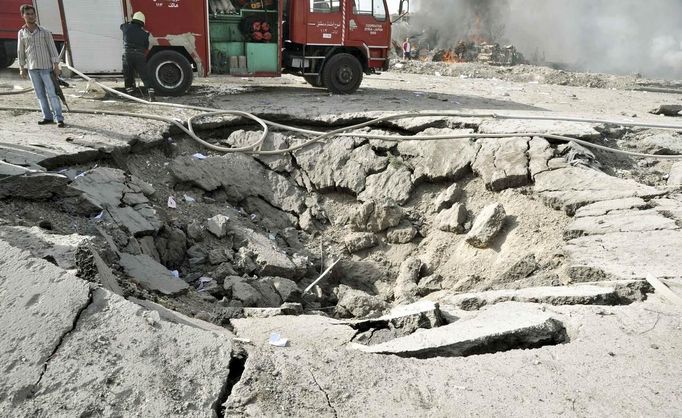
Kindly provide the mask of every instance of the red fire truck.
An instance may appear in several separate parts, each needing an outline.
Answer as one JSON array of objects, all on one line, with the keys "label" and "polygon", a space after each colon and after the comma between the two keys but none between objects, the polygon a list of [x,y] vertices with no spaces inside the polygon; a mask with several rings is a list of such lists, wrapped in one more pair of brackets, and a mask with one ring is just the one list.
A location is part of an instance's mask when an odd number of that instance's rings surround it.
[{"label": "red fire truck", "polygon": [[[32,0],[0,0],[0,68],[5,68],[11,66],[17,58],[17,32],[24,24],[19,9],[22,4],[32,4]],[[39,6],[34,3],[39,24],[44,27],[52,31],[55,40],[59,49],[63,43],[63,39],[61,29],[61,24],[57,0],[43,0]]]},{"label": "red fire truck", "polygon": [[39,10],[43,3],[57,1],[60,9],[55,13],[61,17],[63,33],[67,41],[67,61],[76,68],[90,74],[121,73],[122,42],[119,27],[122,22],[131,18],[134,12],[141,11],[146,15],[146,28],[150,33],[150,48],[147,54],[148,67],[157,95],[177,95],[185,93],[192,83],[193,75],[226,74],[237,76],[279,76],[284,73],[299,75],[312,85],[326,88],[333,93],[350,94],[358,90],[364,74],[371,74],[388,68],[391,33],[391,22],[385,0],[33,0]]}]

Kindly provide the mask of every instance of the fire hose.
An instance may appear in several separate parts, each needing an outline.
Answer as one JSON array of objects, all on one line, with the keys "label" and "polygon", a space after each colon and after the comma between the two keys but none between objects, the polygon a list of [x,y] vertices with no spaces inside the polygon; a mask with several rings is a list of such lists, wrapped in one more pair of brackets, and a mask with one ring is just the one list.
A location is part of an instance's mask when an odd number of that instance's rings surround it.
[{"label": "fire hose", "polygon": [[[418,140],[423,141],[463,139],[526,137],[540,137],[568,143],[573,142],[589,148],[596,149],[630,157],[647,158],[662,160],[673,160],[682,159],[682,155],[659,155],[620,150],[571,137],[543,132],[491,133],[471,133],[463,134],[403,136],[353,132],[353,131],[388,121],[421,117],[448,117],[511,120],[527,120],[560,121],[630,127],[672,130],[682,130],[682,124],[671,124],[651,123],[621,120],[593,119],[567,116],[453,112],[454,111],[414,112],[393,114],[372,119],[368,121],[326,132],[303,129],[263,119],[252,113],[235,110],[228,110],[162,102],[150,102],[121,92],[104,85],[87,76],[69,65],[61,64],[75,74],[113,94],[144,105],[193,110],[202,112],[187,119],[185,123],[177,119],[157,115],[115,111],[89,110],[72,110],[68,113],[121,116],[154,120],[171,123],[201,145],[211,150],[224,153],[246,153],[260,155],[277,155],[296,151],[336,136],[349,136],[367,139],[374,139],[394,142]],[[194,128],[196,121],[203,118],[229,115],[252,120],[262,128],[262,133],[257,141],[242,147],[232,148],[220,146],[207,142],[198,136]],[[300,144],[283,149],[271,150],[263,150],[262,146],[270,131],[270,127],[285,131],[298,133],[313,137]],[[0,110],[36,111],[35,109],[0,106]]]}]

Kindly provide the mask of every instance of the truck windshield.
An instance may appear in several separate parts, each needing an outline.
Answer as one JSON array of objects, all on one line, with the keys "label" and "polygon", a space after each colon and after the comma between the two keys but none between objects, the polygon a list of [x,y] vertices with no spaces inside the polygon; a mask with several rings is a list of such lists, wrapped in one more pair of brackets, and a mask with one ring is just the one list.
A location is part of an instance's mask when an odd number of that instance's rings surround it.
[{"label": "truck windshield", "polygon": [[340,0],[310,0],[310,12],[317,13],[327,13],[338,12],[340,9]]},{"label": "truck windshield", "polygon": [[355,2],[353,12],[357,15],[373,15],[376,19],[381,21],[385,20],[387,15],[384,3],[384,0],[354,0]]}]

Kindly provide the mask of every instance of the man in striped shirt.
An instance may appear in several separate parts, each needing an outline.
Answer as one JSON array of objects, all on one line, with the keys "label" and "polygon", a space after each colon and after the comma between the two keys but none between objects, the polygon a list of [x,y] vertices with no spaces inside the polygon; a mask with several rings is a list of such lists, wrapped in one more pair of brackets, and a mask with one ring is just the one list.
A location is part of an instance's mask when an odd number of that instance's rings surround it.
[{"label": "man in striped shirt", "polygon": [[27,74],[27,69],[43,114],[43,119],[37,123],[41,125],[54,123],[56,118],[58,127],[64,127],[64,118],[62,114],[62,108],[52,79],[51,72],[59,76],[59,58],[54,41],[50,32],[36,24],[36,14],[33,5],[24,4],[19,9],[26,24],[18,31],[18,45],[17,52],[21,77],[26,80]]}]

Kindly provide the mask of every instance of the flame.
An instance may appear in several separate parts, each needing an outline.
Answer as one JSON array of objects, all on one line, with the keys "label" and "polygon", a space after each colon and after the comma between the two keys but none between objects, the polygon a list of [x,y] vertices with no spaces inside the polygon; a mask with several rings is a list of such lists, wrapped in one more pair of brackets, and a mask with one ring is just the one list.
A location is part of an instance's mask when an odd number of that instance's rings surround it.
[{"label": "flame", "polygon": [[455,63],[459,62],[459,59],[452,49],[448,49],[444,54],[443,57],[442,62],[451,63]]}]

